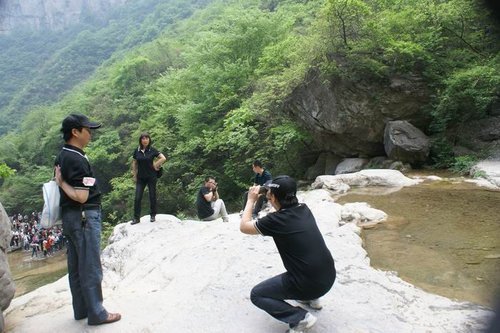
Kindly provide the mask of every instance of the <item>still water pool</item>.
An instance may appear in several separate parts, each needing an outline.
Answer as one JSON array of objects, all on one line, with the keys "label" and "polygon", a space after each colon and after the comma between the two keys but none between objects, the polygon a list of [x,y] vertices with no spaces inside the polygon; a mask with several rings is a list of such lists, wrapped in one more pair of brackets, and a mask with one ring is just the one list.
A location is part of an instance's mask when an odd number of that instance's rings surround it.
[{"label": "still water pool", "polygon": [[387,221],[363,232],[364,245],[375,268],[397,272],[401,278],[427,291],[454,299],[468,301],[492,307],[500,290],[500,192],[481,188],[475,185],[449,178],[442,181],[429,181],[388,194],[383,194],[385,189],[377,188],[355,189],[342,196],[334,198],[341,204],[352,202],[367,202],[374,208],[379,209],[387,213],[389,217]]},{"label": "still water pool", "polygon": [[8,254],[8,261],[11,273],[13,277],[16,287],[15,298],[44,285],[55,281],[67,274],[66,253],[66,248],[63,249],[54,253],[54,255],[46,258],[39,254],[39,258],[31,258],[31,251],[18,250]]}]

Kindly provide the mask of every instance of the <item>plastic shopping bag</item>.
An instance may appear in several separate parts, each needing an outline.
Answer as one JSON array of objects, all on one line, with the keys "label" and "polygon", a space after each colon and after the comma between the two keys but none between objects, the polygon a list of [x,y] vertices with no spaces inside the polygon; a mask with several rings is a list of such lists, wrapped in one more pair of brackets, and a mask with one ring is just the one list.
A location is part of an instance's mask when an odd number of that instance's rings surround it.
[{"label": "plastic shopping bag", "polygon": [[40,222],[42,227],[47,229],[57,224],[62,224],[62,220],[60,202],[60,196],[59,187],[55,181],[53,180],[43,184],[43,191],[44,205]]}]

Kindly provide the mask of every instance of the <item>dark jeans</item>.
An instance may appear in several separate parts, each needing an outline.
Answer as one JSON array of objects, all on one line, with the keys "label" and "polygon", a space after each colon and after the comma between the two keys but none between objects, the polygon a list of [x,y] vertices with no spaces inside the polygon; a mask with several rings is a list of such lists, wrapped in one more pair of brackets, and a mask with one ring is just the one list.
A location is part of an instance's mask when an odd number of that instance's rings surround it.
[{"label": "dark jeans", "polygon": [[77,320],[88,317],[88,324],[95,324],[100,323],[107,318],[108,314],[103,305],[103,299],[101,285],[103,276],[100,258],[101,216],[101,212],[99,209],[85,210],[86,221],[82,223],[82,214],[80,210],[64,208],[62,212],[63,229],[67,240],[67,262],[70,288],[72,296],[72,300],[74,313],[74,318]]},{"label": "dark jeans", "polygon": [[[252,212],[252,215],[256,215],[261,211],[262,207],[267,201],[267,199],[265,195],[259,195],[259,196],[255,204],[254,208]],[[246,191],[243,196],[243,210],[245,209],[246,203],[248,199],[248,191]]]},{"label": "dark jeans", "polygon": [[283,273],[260,283],[253,288],[251,292],[251,299],[252,303],[275,318],[283,322],[288,323],[291,328],[296,326],[299,322],[305,318],[307,311],[301,308],[302,307],[293,306],[283,300],[294,300],[303,299],[295,292],[286,288],[283,282],[283,276],[288,273]]},{"label": "dark jeans", "polygon": [[156,216],[157,208],[156,189],[157,177],[152,177],[150,178],[137,178],[135,197],[134,204],[134,219],[140,219],[141,211],[141,204],[143,195],[146,185],[148,186],[149,197],[150,205],[150,214],[152,217]]}]

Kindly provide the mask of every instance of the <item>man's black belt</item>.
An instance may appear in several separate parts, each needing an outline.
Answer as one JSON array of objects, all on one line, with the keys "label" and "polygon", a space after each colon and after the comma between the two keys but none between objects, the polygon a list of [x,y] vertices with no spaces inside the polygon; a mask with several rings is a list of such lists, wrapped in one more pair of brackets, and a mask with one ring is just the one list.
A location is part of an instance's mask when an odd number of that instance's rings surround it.
[{"label": "man's black belt", "polygon": [[99,210],[101,209],[101,205],[99,204],[83,204],[82,206],[82,210]]}]

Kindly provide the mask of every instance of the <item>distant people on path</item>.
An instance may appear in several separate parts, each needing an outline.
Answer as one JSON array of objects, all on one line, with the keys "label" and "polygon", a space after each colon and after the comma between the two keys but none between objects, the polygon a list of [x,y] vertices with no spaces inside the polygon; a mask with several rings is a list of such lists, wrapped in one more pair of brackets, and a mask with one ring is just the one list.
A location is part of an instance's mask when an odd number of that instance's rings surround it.
[{"label": "distant people on path", "polygon": [[97,325],[115,322],[121,319],[121,315],[117,313],[109,313],[103,306],[103,298],[101,286],[103,276],[100,255],[101,223],[101,194],[91,166],[86,155],[83,150],[91,140],[92,130],[99,128],[100,124],[90,121],[86,116],[78,114],[71,114],[62,121],[62,131],[65,144],[56,158],[55,165],[55,179],[60,188],[61,195],[62,219],[64,233],[67,238],[67,261],[69,281],[75,321],[87,318],[88,325]]},{"label": "distant people on path", "polygon": [[295,180],[288,176],[279,176],[264,186],[268,189],[267,196],[269,201],[276,211],[256,220],[252,218],[253,205],[258,199],[260,187],[256,186],[250,188],[247,203],[240,224],[240,230],[246,234],[260,234],[273,237],[284,265],[286,272],[264,281],[255,286],[251,292],[251,300],[253,304],[262,309],[275,318],[288,324],[290,333],[303,332],[313,326],[317,319],[311,313],[299,306],[294,306],[284,300],[295,300],[310,308],[317,310],[321,309],[319,298],[327,293],[331,288],[335,280],[336,272],[333,259],[318,228],[313,214],[305,204],[299,204],[296,196],[297,186]]},{"label": "distant people on path", "polygon": [[[258,186],[256,185],[262,186],[268,181],[272,180],[272,176],[270,172],[264,168],[262,162],[259,160],[255,160],[252,165],[252,169],[255,175],[253,186]],[[252,212],[252,216],[257,219],[258,214],[261,210],[263,206],[267,201],[266,196],[264,192],[259,194],[259,195]],[[245,191],[243,198],[243,211],[246,205],[248,196],[248,191]]]},{"label": "distant people on path", "polygon": [[133,154],[132,169],[133,178],[136,185],[134,205],[134,214],[132,224],[136,224],[140,222],[141,208],[142,197],[146,186],[148,187],[150,207],[150,222],[155,222],[155,218],[157,213],[157,207],[156,186],[158,178],[158,172],[163,164],[166,160],[166,157],[159,151],[152,147],[152,141],[150,135],[147,133],[142,133],[139,138],[139,144],[138,148],[134,150]]},{"label": "distant people on path", "polygon": [[37,258],[38,257],[39,245],[39,240],[37,235],[35,234],[32,239],[32,241],[30,245],[32,249],[31,257],[33,258],[33,257]]},{"label": "distant people on path", "polygon": [[218,185],[213,177],[209,176],[205,178],[204,185],[199,189],[196,202],[197,208],[197,214],[199,219],[203,221],[209,221],[214,220],[221,216],[224,222],[228,222],[229,220],[228,214],[223,200],[219,196],[218,189]]}]

